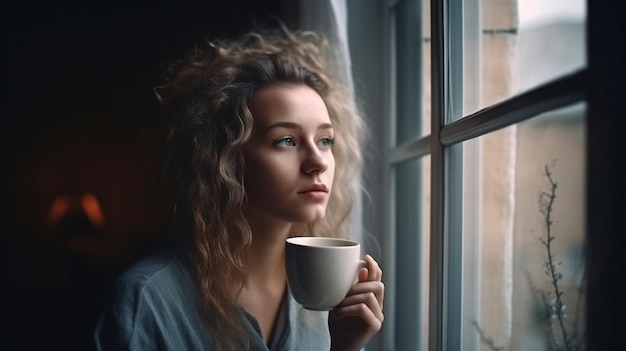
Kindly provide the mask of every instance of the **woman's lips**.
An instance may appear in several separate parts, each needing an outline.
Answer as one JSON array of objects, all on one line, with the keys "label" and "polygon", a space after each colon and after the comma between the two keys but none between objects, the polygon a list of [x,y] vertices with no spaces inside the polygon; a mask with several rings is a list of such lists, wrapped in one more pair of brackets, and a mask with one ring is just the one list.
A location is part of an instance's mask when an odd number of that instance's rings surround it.
[{"label": "woman's lips", "polygon": [[322,200],[326,198],[328,194],[328,188],[323,184],[313,184],[304,190],[299,192],[297,192],[301,195],[307,196],[307,197],[318,200]]}]

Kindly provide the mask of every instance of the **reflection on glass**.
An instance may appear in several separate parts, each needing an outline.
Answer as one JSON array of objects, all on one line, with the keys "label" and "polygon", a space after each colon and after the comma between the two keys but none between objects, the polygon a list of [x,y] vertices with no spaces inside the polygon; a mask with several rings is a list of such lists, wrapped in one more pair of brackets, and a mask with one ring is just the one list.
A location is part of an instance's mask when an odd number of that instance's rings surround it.
[{"label": "reflection on glass", "polygon": [[[422,158],[410,160],[400,164],[394,169],[395,207],[395,233],[398,244],[396,250],[396,266],[397,272],[396,293],[396,301],[403,301],[403,306],[397,306],[396,313],[396,331],[398,345],[421,345],[422,349],[427,350],[428,332],[428,307],[429,257],[430,205],[430,155]],[[401,338],[414,338],[411,340],[401,340]]]},{"label": "reflection on glass", "polygon": [[586,51],[585,18],[586,11],[585,0],[553,0],[549,1],[535,0],[518,0],[519,26],[517,49],[516,93],[527,90],[551,80],[583,68],[586,64]]},{"label": "reflection on glass", "polygon": [[430,9],[430,1],[422,0],[422,48],[421,52],[422,58],[422,95],[421,99],[422,103],[422,108],[420,117],[422,130],[422,136],[431,134],[431,62],[430,58],[431,52],[431,37],[430,18],[431,14]]},{"label": "reflection on glass", "polygon": [[584,349],[582,342],[584,319],[584,195],[585,105],[579,104],[542,115],[522,123],[464,143],[466,157],[474,162],[464,162],[464,223],[463,230],[464,244],[463,293],[464,317],[463,340],[464,350],[553,350],[555,346]]},{"label": "reflection on glass", "polygon": [[[449,122],[471,114],[479,110],[558,78],[574,72],[586,66],[586,38],[585,34],[586,20],[585,0],[488,0],[482,1],[468,0],[463,2],[463,21],[462,36],[452,31],[451,44],[451,52],[455,57],[462,56],[462,64],[457,64],[453,57],[450,69],[452,80],[449,87],[450,101],[464,105],[462,109],[452,108],[453,114]],[[462,91],[455,89],[460,85],[464,86]]]}]

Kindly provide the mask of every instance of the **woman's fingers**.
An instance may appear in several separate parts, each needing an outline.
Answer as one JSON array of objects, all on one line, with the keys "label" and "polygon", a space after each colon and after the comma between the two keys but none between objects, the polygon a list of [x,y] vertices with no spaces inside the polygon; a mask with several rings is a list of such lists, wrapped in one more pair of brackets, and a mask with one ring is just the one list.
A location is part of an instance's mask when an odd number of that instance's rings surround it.
[{"label": "woman's fingers", "polygon": [[367,267],[368,274],[367,279],[369,281],[378,281],[382,280],[382,270],[376,261],[370,255],[366,255],[364,259],[366,263]]},{"label": "woman's fingers", "polygon": [[[384,285],[382,282],[382,270],[374,258],[367,254],[364,259],[367,267],[363,269],[359,272],[359,282],[353,286],[348,293],[348,297],[362,293],[373,292],[377,300],[381,310],[384,299]],[[343,301],[341,305],[344,305]]]},{"label": "woman's fingers", "polygon": [[[339,319],[347,317],[361,317],[366,324],[375,326],[384,320],[383,308],[384,292],[384,284],[380,281],[369,281],[367,282],[361,282],[354,285],[346,297],[333,311],[333,317]],[[377,321],[366,318],[371,314]],[[365,310],[370,311],[369,313],[364,313]]]},{"label": "woman's fingers", "polygon": [[351,298],[360,294],[372,293],[375,297],[382,310],[382,304],[384,300],[384,283],[380,281],[368,281],[364,282],[360,282],[352,286],[345,299],[341,302],[339,306],[350,304]]},{"label": "woman's fingers", "polygon": [[377,262],[367,254],[364,259],[366,264],[358,273],[358,282],[352,286],[344,300],[330,312],[329,324],[333,347],[337,349],[356,350],[360,349],[381,329],[384,318],[383,310],[384,290],[384,285],[382,281],[382,271]]},{"label": "woman's fingers", "polygon": [[[359,282],[352,286],[344,300],[334,309],[333,314],[335,318],[342,318],[352,316],[360,316],[363,318],[370,314],[378,321],[382,322],[383,318],[384,284],[382,281],[382,271],[377,262],[371,256],[367,255],[365,257],[367,268],[362,269],[359,273]],[[365,310],[369,311],[367,314]]]},{"label": "woman's fingers", "polygon": [[364,303],[358,303],[339,308],[337,308],[331,312],[332,317],[336,319],[340,319],[348,317],[356,317],[360,318],[363,323],[369,327],[369,329],[377,331],[381,328],[384,320],[384,316],[379,309],[372,310],[368,304]]},{"label": "woman's fingers", "polygon": [[335,308],[335,317],[340,318],[354,315],[349,313],[361,311],[359,309],[364,307],[371,311],[375,315],[377,319],[381,320],[384,318],[381,303],[376,294],[371,291],[348,296],[344,299],[340,305]]}]

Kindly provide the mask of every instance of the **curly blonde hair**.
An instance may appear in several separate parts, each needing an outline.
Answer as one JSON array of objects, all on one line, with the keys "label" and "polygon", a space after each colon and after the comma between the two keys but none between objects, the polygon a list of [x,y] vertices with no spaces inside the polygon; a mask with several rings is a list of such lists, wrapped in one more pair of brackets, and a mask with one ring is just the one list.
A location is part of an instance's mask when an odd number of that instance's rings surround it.
[{"label": "curly blonde hair", "polygon": [[237,349],[243,346],[238,341],[247,342],[239,324],[236,297],[233,288],[241,289],[246,274],[245,254],[252,238],[252,233],[243,215],[246,202],[243,149],[251,134],[254,120],[249,107],[252,96],[261,87],[278,82],[304,84],[315,90],[325,102],[336,135],[333,152],[336,161],[335,182],[328,204],[325,219],[316,223],[295,225],[291,236],[306,235],[348,237],[350,232],[348,217],[352,206],[354,191],[354,179],[360,176],[362,161],[361,150],[364,124],[350,92],[335,75],[337,64],[330,59],[328,41],[320,34],[307,31],[292,31],[282,27],[250,32],[237,39],[214,41],[192,51],[182,59],[170,65],[165,83],[154,90],[164,107],[170,124],[166,167],[169,180],[173,187],[175,209],[174,222],[177,229],[175,240],[184,243],[190,253],[190,260],[206,313],[206,321],[219,349]]}]

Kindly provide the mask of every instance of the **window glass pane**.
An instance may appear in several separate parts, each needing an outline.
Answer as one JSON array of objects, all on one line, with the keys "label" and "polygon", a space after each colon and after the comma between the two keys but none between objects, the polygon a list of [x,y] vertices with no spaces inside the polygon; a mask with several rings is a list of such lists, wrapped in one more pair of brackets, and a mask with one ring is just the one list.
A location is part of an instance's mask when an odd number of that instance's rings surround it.
[{"label": "window glass pane", "polygon": [[[453,121],[467,115],[560,77],[574,72],[586,66],[586,39],[585,35],[586,19],[585,0],[468,0],[463,2],[462,11],[451,6],[450,51],[452,56],[450,71],[451,115],[448,121]],[[462,22],[462,32],[455,32],[455,26]],[[462,64],[456,64],[454,58],[463,57]],[[462,109],[453,105],[463,103]],[[459,86],[463,86],[463,91],[455,88]]]},{"label": "window glass pane", "polygon": [[586,37],[585,33],[586,21],[586,0],[560,0],[556,1],[532,0],[518,0],[519,29],[517,47],[518,53],[516,73],[516,93],[524,91],[551,80],[586,67]]},{"label": "window glass pane", "polygon": [[[393,28],[395,48],[394,57],[394,63],[395,71],[394,75],[395,107],[396,122],[395,129],[395,145],[400,145],[418,138],[430,132],[428,117],[424,113],[425,108],[424,103],[429,102],[429,94],[424,94],[424,89],[429,89],[430,84],[429,80],[425,80],[429,61],[429,43],[428,39],[429,32],[424,31],[426,24],[422,19],[430,17],[425,6],[430,1],[414,0],[401,0],[393,7]],[[429,84],[424,86],[425,81]]]},{"label": "window glass pane", "polygon": [[584,349],[581,344],[584,322],[584,262],[585,126],[585,105],[581,103],[536,117],[525,122],[464,143],[463,256],[463,275],[465,279],[463,287],[463,350],[553,350],[555,345],[569,344],[571,349]]},{"label": "window glass pane", "polygon": [[422,158],[410,160],[402,163],[394,168],[395,182],[394,223],[397,243],[396,248],[396,280],[395,299],[400,305],[396,306],[396,319],[395,323],[396,345],[399,349],[427,349],[428,325],[429,240],[430,222],[430,155]]},{"label": "window glass pane", "polygon": [[422,93],[421,101],[422,101],[421,119],[422,135],[429,135],[431,131],[431,52],[431,48],[430,5],[430,1],[424,0],[422,2],[422,52],[422,74],[421,78]]}]

